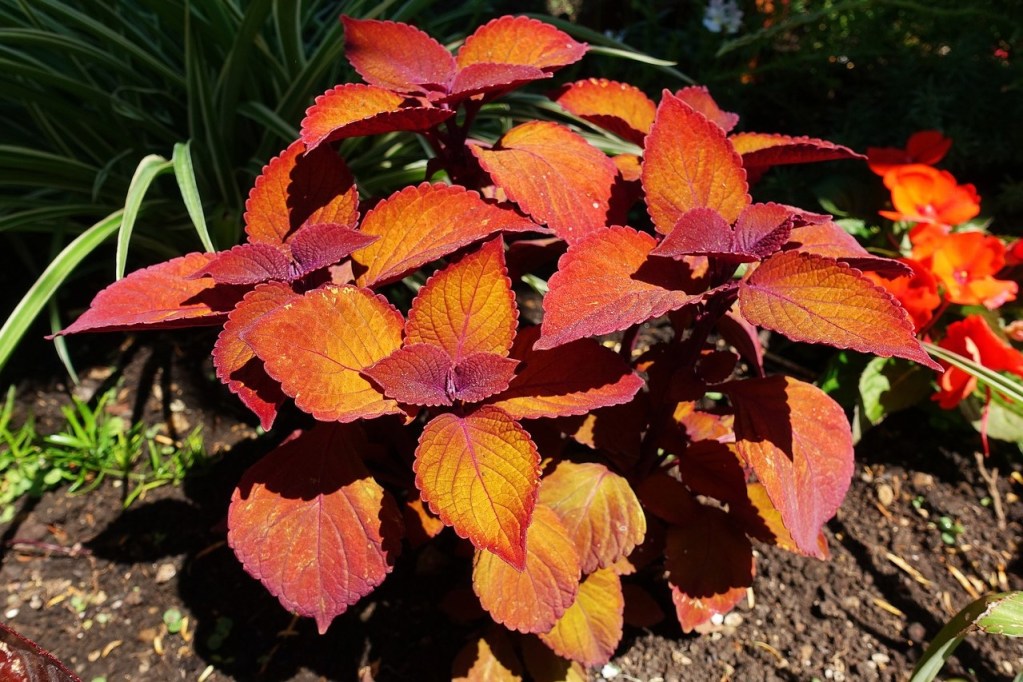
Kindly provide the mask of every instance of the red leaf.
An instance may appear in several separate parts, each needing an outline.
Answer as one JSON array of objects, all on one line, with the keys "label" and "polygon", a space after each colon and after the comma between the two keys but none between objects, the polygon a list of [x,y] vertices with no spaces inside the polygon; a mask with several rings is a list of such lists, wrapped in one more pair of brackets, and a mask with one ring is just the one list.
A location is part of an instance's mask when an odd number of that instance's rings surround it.
[{"label": "red leaf", "polygon": [[534,350],[533,346],[539,337],[540,327],[532,327],[523,331],[516,340],[512,356],[521,362],[520,368],[507,389],[495,398],[493,403],[519,419],[581,415],[599,408],[629,402],[643,386],[643,380],[615,353],[591,339],[580,339],[550,350]]},{"label": "red leaf", "polygon": [[857,269],[876,272],[882,276],[889,278],[913,274],[912,269],[897,260],[872,255],[857,242],[855,238],[835,222],[827,221],[822,223],[802,226],[794,228],[789,238],[788,246],[805,253],[810,253],[835,259],[848,264]]},{"label": "red leaf", "polygon": [[195,276],[215,258],[213,254],[193,253],[136,271],[110,285],[96,295],[89,307],[79,318],[59,334],[65,335],[90,331],[122,331],[138,329],[165,329],[220,324],[246,290],[229,286],[217,286],[210,278],[199,278]]},{"label": "red leaf", "polygon": [[406,344],[427,343],[444,349],[451,358],[456,361],[477,353],[491,353],[507,357],[514,339],[518,313],[505,264],[503,242],[499,237],[431,277],[421,289],[413,302],[405,328]]},{"label": "red leaf", "polygon": [[819,139],[802,136],[795,137],[786,135],[761,133],[738,133],[728,137],[736,151],[741,155],[743,166],[750,171],[762,172],[768,168],[777,165],[815,162],[842,159],[865,159],[866,157],[844,146]]},{"label": "red leaf", "polygon": [[52,654],[30,640],[22,636],[6,625],[0,622],[0,680],[7,682],[34,682],[38,680],[48,682],[81,682],[80,678]]},{"label": "red leaf", "polygon": [[738,114],[722,111],[705,86],[689,86],[678,91],[675,96],[703,115],[726,133],[730,132],[738,122],[739,118]]},{"label": "red leaf", "polygon": [[886,357],[895,356],[906,358],[935,369],[940,366],[929,358],[915,337],[914,326],[908,314],[887,291],[876,285],[858,271],[825,257],[792,251],[777,254],[767,259],[740,283],[738,299],[742,315],[752,323],[778,332],[798,341],[827,344],[841,348],[849,348]]},{"label": "red leaf", "polygon": [[580,586],[576,600],[550,631],[539,635],[540,639],[559,655],[589,666],[597,666],[608,662],[622,638],[624,621],[624,598],[620,577],[610,569],[601,569],[587,576]]},{"label": "red leaf", "polygon": [[388,21],[362,20],[342,15],[341,20],[344,26],[345,53],[348,60],[367,83],[398,92],[427,93],[446,90],[455,72],[455,62],[452,56],[442,45],[422,31],[408,24]]},{"label": "red leaf", "polygon": [[683,266],[666,259],[647,258],[657,242],[651,237],[627,227],[611,227],[575,244],[559,259],[558,270],[549,281],[549,291],[544,300],[544,314],[541,337],[534,346],[539,350],[550,349],[576,339],[619,331],[677,309],[700,298],[682,290],[689,283]]},{"label": "red leaf", "polygon": [[652,127],[657,107],[640,89],[628,84],[604,79],[591,78],[568,84],[554,100],[568,111],[638,145],[642,145],[645,136]]},{"label": "red leaf", "polygon": [[518,126],[507,132],[492,150],[473,145],[470,149],[483,167],[507,196],[538,222],[546,224],[570,244],[605,226],[612,186],[616,176],[615,165],[605,154],[591,145],[582,137],[562,126],[551,122],[533,121]]},{"label": "red leaf", "polygon": [[233,495],[228,515],[228,541],[246,570],[279,599],[284,607],[300,615],[315,618],[320,634],[325,632],[333,619],[380,584],[391,570],[401,547],[401,517],[395,501],[370,475],[359,457],[369,447],[362,432],[355,426],[321,425],[286,442],[247,470]]},{"label": "red leaf", "polygon": [[335,264],[356,250],[376,241],[377,237],[359,232],[341,225],[329,223],[307,224],[295,233],[287,243],[296,265],[295,269],[300,277],[322,268]]},{"label": "red leaf", "polygon": [[379,240],[355,252],[352,258],[365,269],[356,280],[362,286],[379,286],[399,279],[420,266],[448,255],[463,247],[500,231],[522,232],[540,229],[536,224],[513,211],[484,202],[477,193],[457,186],[424,183],[418,186],[407,187],[377,204],[364,218],[360,232],[365,235],[380,236]]},{"label": "red leaf", "polygon": [[397,350],[401,343],[402,316],[386,300],[367,290],[350,286],[338,287],[330,286],[312,291],[255,321],[241,334],[243,339],[263,361],[268,374],[281,383],[283,391],[295,400],[297,406],[322,421],[338,421],[347,422],[401,412],[396,402],[385,397],[361,375],[364,370]]},{"label": "red leaf", "polygon": [[288,281],[292,279],[289,267],[292,261],[282,248],[268,243],[250,243],[234,246],[231,250],[215,253],[209,264],[196,273],[195,277],[211,277],[218,284],[250,285],[273,280]]},{"label": "red leaf", "polygon": [[301,125],[301,138],[309,149],[315,149],[326,142],[353,137],[400,131],[422,131],[437,125],[453,115],[455,110],[406,105],[404,97],[389,90],[371,85],[353,84],[341,84],[317,97],[313,106],[308,109]]},{"label": "red leaf", "polygon": [[381,387],[384,395],[401,403],[426,406],[452,405],[454,391],[450,388],[452,361],[447,352],[433,344],[415,343],[400,349],[364,370],[363,374],[369,377]]},{"label": "red leaf", "polygon": [[[669,583],[679,595],[686,610],[678,609],[679,599],[675,600],[683,630],[688,632],[700,622],[708,620],[713,614],[728,611],[738,600],[734,595],[740,591],[742,595],[752,583],[754,570],[751,542],[724,510],[700,505],[698,515],[685,524],[669,526],[666,538],[665,559]],[[701,620],[692,617],[687,611],[697,604],[709,613]]]},{"label": "red leaf", "polygon": [[283,244],[288,236],[305,224],[332,223],[354,227],[358,218],[358,193],[352,176],[344,162],[333,150],[325,147],[307,152],[305,144],[300,140],[294,142],[278,156],[270,161],[256,180],[246,202],[245,228],[249,241],[277,245]]},{"label": "red leaf", "polygon": [[519,362],[493,353],[476,353],[465,357],[454,365],[451,377],[452,395],[454,399],[469,403],[479,402],[508,388]]},{"label": "red leaf", "polygon": [[546,507],[538,506],[535,510],[528,532],[528,541],[521,564],[517,567],[490,552],[477,551],[473,572],[473,589],[479,597],[481,604],[491,615],[495,621],[510,629],[526,633],[548,632],[575,600],[579,589],[580,569],[574,547],[557,516]]},{"label": "red leaf", "polygon": [[453,414],[441,414],[427,424],[421,436],[414,466],[417,487],[431,510],[462,537],[468,538],[477,548],[488,550],[521,571],[526,561],[526,536],[535,505],[539,481],[539,455],[527,432],[505,412],[485,405],[464,417]]},{"label": "red leaf", "polygon": [[745,502],[747,498],[746,483],[746,475],[738,458],[731,448],[724,444],[713,440],[703,440],[692,443],[679,457],[678,469],[681,480],[696,494],[712,497],[727,503]]},{"label": "red leaf", "polygon": [[230,314],[218,338],[213,350],[213,359],[218,378],[234,392],[248,408],[258,415],[263,430],[269,430],[285,397],[278,383],[267,375],[262,363],[242,339],[240,335],[265,314],[298,297],[287,284],[279,283],[266,283],[247,294]]},{"label": "red leaf", "polygon": [[851,431],[843,409],[819,389],[785,376],[735,382],[726,386],[726,391],[735,409],[736,446],[766,490],[797,547],[808,556],[821,556],[818,537],[823,524],[833,516],[841,503],[850,484],[854,466]]},{"label": "red leaf", "polygon": [[717,321],[717,330],[721,335],[723,339],[733,346],[743,359],[751,365],[758,375],[763,376],[764,350],[760,340],[759,330],[742,317],[734,308]]},{"label": "red leaf", "polygon": [[686,211],[696,208],[714,209],[731,225],[751,202],[741,160],[722,129],[678,98],[665,91],[652,129],[646,140],[642,178],[643,186],[646,192],[648,211],[658,232],[667,235]]},{"label": "red leaf", "polygon": [[543,22],[525,17],[504,16],[485,24],[468,37],[458,52],[456,59],[459,70],[474,64],[506,64],[530,66],[550,72],[578,61],[586,53],[586,44],[576,42],[565,33]]},{"label": "red leaf", "polygon": [[459,70],[453,81],[449,95],[437,99],[442,102],[453,103],[478,94],[509,90],[532,81],[549,78],[550,74],[536,67],[524,65],[479,63],[481,64],[471,64]]},{"label": "red leaf", "polygon": [[562,461],[542,480],[539,501],[557,514],[576,547],[583,574],[611,566],[620,559],[629,555],[635,547],[642,543],[646,532],[646,518],[638,499],[627,481],[600,464]]},{"label": "red leaf", "polygon": [[[666,237],[652,250],[650,254],[678,259],[693,255],[731,256],[734,246],[734,237],[732,228],[724,218],[715,210],[706,208],[694,208],[682,214]],[[757,260],[747,255],[735,254],[737,260],[744,261]]]}]

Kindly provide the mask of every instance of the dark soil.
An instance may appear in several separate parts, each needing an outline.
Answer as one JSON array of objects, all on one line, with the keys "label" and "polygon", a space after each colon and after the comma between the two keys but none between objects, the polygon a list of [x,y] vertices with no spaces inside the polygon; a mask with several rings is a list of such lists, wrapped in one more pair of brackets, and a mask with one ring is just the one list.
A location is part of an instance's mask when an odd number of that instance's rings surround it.
[{"label": "dark soil", "polygon": [[[403,554],[389,580],[318,635],[312,621],[294,619],[241,567],[225,543],[225,516],[230,493],[243,470],[271,447],[267,436],[259,436],[230,396],[211,381],[208,368],[159,343],[133,355],[125,368],[130,381],[149,377],[161,389],[147,402],[124,390],[118,409],[166,424],[171,438],[202,422],[209,448],[220,455],[213,469],[178,488],[159,488],[123,511],[124,490],[111,482],[84,496],[57,491],[23,504],[22,512],[2,532],[3,621],[61,658],[85,680],[346,680],[375,681],[451,679],[451,660],[480,623],[446,616],[462,613],[457,595],[468,565],[454,544]],[[919,412],[900,414],[868,434],[858,448],[857,474],[843,508],[826,530],[833,556],[826,563],[759,546],[756,581],[747,602],[702,634],[682,635],[672,616],[649,628],[629,627],[612,663],[590,673],[593,680],[655,681],[688,680],[906,680],[925,644],[957,610],[981,593],[1023,588],[1019,462],[995,455],[985,464],[1000,471],[995,492],[984,479],[972,454],[973,438],[935,435]],[[1008,680],[1023,667],[1023,642],[974,634],[961,645],[945,673],[979,681]],[[22,407],[33,410],[43,426],[66,398],[59,386],[22,386]],[[964,528],[952,545],[943,541],[937,522],[945,515]],[[672,608],[663,585],[631,579],[648,590],[666,613]],[[168,609],[179,609],[186,619],[180,632],[170,634],[163,618]],[[996,495],[1005,511],[1005,528],[1000,528],[993,504],[980,502]],[[85,384],[88,391],[109,378],[100,370]]]}]

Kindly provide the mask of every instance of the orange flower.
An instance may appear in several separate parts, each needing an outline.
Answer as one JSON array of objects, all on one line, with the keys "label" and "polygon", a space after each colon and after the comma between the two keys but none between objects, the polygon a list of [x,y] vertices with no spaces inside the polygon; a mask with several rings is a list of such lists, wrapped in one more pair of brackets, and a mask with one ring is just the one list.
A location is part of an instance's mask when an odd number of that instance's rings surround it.
[{"label": "orange flower", "polygon": [[912,164],[895,167],[884,176],[884,184],[892,191],[892,201],[895,211],[880,211],[881,215],[896,221],[904,220],[920,223],[955,225],[968,221],[980,213],[979,197],[973,184],[959,185],[951,174],[922,164]]},{"label": "orange flower", "polygon": [[878,175],[883,176],[889,171],[898,166],[912,164],[933,165],[943,158],[951,146],[952,140],[935,130],[916,132],[908,140],[905,149],[867,147],[868,165],[872,171]]},{"label": "orange flower", "polygon": [[[1009,371],[1023,378],[1023,355],[999,337],[988,325],[981,315],[971,315],[963,320],[949,325],[945,338],[939,343],[941,347],[960,354],[996,372]],[[961,370],[942,362],[947,367],[939,382],[939,392],[933,397],[944,410],[954,408],[962,400],[973,392],[977,386],[976,378]]]},{"label": "orange flower", "polygon": [[929,322],[934,311],[941,303],[936,280],[929,270],[916,261],[908,258],[903,258],[898,260],[913,269],[913,274],[890,279],[886,279],[872,272],[864,272],[864,275],[891,293],[902,305],[911,316],[916,332]]},{"label": "orange flower", "polygon": [[982,305],[992,310],[1015,298],[1019,288],[1016,282],[996,279],[994,275],[1005,265],[1005,247],[998,238],[974,231],[945,234],[933,226],[919,226],[910,232],[910,238],[913,243],[912,255],[934,274],[944,287],[944,295],[949,302],[964,305]]}]

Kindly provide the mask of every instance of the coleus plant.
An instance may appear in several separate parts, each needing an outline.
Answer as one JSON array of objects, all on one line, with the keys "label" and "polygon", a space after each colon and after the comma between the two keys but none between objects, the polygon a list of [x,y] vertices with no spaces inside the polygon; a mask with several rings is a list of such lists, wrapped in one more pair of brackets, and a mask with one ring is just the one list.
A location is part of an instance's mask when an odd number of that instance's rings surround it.
[{"label": "coleus plant", "polygon": [[[308,415],[308,424],[247,470],[230,501],[228,540],[241,561],[290,611],[314,618],[320,631],[388,576],[406,538],[411,545],[451,529],[473,547],[472,586],[481,607],[506,630],[487,629],[468,648],[470,678],[481,679],[518,658],[505,630],[539,637],[518,643],[527,661],[557,655],[577,668],[607,662],[622,636],[625,593],[620,577],[638,571],[665,576],[681,627],[688,632],[736,606],[754,579],[753,539],[822,559],[829,553],[821,528],[839,507],[854,471],[850,430],[842,409],[813,385],[783,376],[765,376],[758,327],[792,338],[935,365],[914,337],[912,321],[896,300],[863,273],[902,274],[905,266],[864,252],[830,217],[750,198],[750,181],[775,164],[860,157],[849,149],[818,139],[730,131],[738,123],[699,86],[663,92],[658,103],[628,84],[592,79],[569,84],[554,96],[565,111],[634,145],[634,153],[610,157],[564,121],[526,120],[493,139],[477,131],[478,115],[492,100],[581,59],[587,47],[547,24],[520,16],[496,19],[469,36],[455,55],[409,24],[344,18],[347,57],[366,84],[341,84],[318,98],[302,123],[300,137],[264,168],[247,199],[246,243],[221,253],[192,254],[135,272],[99,293],[90,308],[63,333],[222,325],[213,355],[218,375],[268,429],[289,403]],[[431,151],[424,181],[381,198],[362,198],[334,143],[344,138],[400,131],[419,134]],[[523,279],[543,293],[541,324],[527,324],[519,312],[533,293]]]}]

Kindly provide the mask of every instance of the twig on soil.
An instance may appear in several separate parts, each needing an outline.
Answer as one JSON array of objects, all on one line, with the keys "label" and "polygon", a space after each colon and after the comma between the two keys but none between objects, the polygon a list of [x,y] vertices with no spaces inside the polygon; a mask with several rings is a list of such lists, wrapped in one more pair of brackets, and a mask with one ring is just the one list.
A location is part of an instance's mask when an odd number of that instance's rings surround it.
[{"label": "twig on soil", "polygon": [[888,551],[885,556],[893,564],[905,572],[917,582],[926,587],[930,587],[933,583],[929,580],[919,571],[899,556],[895,555]]},{"label": "twig on soil", "polygon": [[1005,514],[1002,504],[1001,496],[998,490],[997,484],[998,476],[998,469],[994,468],[989,472],[984,463],[984,458],[983,454],[979,452],[974,453],[979,473],[986,483],[988,488],[997,522],[997,527],[1001,530],[1005,530],[1007,526]]},{"label": "twig on soil", "polygon": [[8,548],[23,552],[33,552],[41,554],[66,556],[72,558],[85,557],[92,556],[92,551],[78,543],[70,546],[66,546],[34,540],[18,538],[13,538],[4,544]]},{"label": "twig on soil", "polygon": [[961,571],[954,566],[949,564],[947,567],[950,573],[963,588],[967,593],[968,595],[974,599],[979,599],[981,596],[978,591]]},{"label": "twig on soil", "polygon": [[872,600],[877,607],[891,614],[901,618],[906,618],[906,614],[896,607],[880,597],[873,597]]}]

